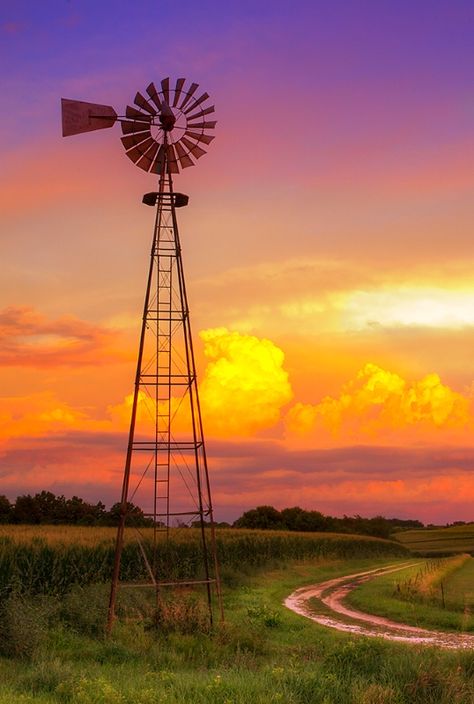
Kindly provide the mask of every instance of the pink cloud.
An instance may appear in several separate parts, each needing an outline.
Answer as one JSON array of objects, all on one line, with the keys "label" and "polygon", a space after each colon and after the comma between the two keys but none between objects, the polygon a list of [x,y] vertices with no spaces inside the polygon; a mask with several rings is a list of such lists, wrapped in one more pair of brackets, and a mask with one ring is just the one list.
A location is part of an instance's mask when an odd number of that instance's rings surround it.
[{"label": "pink cloud", "polygon": [[[415,448],[373,447],[359,446],[326,450],[292,450],[277,442],[265,440],[235,442],[211,440],[207,444],[214,504],[218,518],[232,520],[245,510],[259,504],[271,504],[279,508],[295,505],[336,515],[351,514],[415,517],[425,521],[472,520],[474,451],[465,447]],[[66,431],[61,434],[39,439],[12,441],[3,453],[1,474],[3,490],[12,497],[20,493],[47,489],[68,494],[76,493],[90,500],[116,501],[121,485],[127,433]],[[147,500],[143,491],[136,502],[144,504]]]},{"label": "pink cloud", "polygon": [[10,306],[0,312],[0,366],[11,366],[53,367],[63,365],[79,366],[84,365],[100,365],[109,361],[111,357],[123,356],[112,345],[117,342],[117,333],[112,330],[80,320],[72,316],[62,316],[56,319],[49,319],[31,307],[21,306]]}]

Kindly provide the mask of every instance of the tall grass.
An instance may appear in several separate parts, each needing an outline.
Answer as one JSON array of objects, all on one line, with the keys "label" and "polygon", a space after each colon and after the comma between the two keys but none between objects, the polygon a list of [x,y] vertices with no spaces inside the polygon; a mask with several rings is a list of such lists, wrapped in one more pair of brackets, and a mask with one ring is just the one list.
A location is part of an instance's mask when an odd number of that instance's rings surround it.
[{"label": "tall grass", "polygon": [[[317,566],[303,564],[258,575],[247,587],[227,591],[227,623],[218,625],[211,633],[182,631],[170,632],[148,627],[142,622],[119,622],[111,639],[100,639],[87,634],[89,628],[65,628],[58,624],[47,632],[45,641],[39,643],[33,658],[0,658],[0,704],[158,704],[352,704],[471,704],[474,700],[474,654],[470,652],[442,652],[436,649],[400,645],[374,639],[356,638],[320,627],[285,609],[280,602],[290,587],[303,580],[324,581],[341,573],[355,572],[369,567],[369,559],[357,562],[320,561]],[[77,625],[76,606],[64,604],[73,625]],[[91,596],[91,588],[86,588],[87,599],[82,600],[84,610]],[[256,604],[268,606],[257,609]]]},{"label": "tall grass", "polygon": [[[0,539],[0,594],[13,591],[25,594],[64,594],[75,584],[83,585],[108,581],[111,575],[114,555],[113,530],[80,528],[82,538],[78,540],[78,532],[65,527],[51,527],[38,538],[12,527]],[[324,558],[377,557],[406,554],[406,549],[397,543],[368,537],[320,533],[292,533],[280,531],[255,531],[238,529],[217,531],[218,557],[224,576],[232,580],[232,573],[249,571],[280,561]],[[199,529],[173,530],[168,539],[161,539],[156,556],[157,573],[160,579],[183,580],[201,577],[202,562]],[[121,579],[127,581],[148,579],[135,534],[129,530],[122,555]],[[151,551],[151,532],[143,531],[143,543],[146,550]]]},{"label": "tall grass", "polygon": [[[446,584],[451,576],[472,559],[469,555],[463,554],[448,558],[442,558],[429,560],[419,567],[416,573],[397,583],[394,595],[409,602],[432,603],[446,608],[447,604],[446,595]],[[462,604],[450,599],[449,608],[461,608]]]}]

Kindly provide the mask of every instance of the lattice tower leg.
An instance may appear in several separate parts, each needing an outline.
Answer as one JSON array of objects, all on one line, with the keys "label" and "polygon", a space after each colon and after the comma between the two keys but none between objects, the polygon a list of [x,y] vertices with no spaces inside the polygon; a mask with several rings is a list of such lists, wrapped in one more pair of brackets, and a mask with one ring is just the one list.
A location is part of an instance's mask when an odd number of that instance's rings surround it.
[{"label": "lattice tower leg", "polygon": [[[136,582],[122,584],[119,578],[125,530],[130,502],[139,503],[152,520],[153,544],[137,536],[147,578],[140,586],[155,588],[157,598],[162,587],[183,584],[203,584],[206,589],[210,623],[213,618],[213,593],[215,589],[219,612],[223,619],[222,601],[210,485],[196,373],[196,369],[172,181],[171,174],[161,176],[157,201],[156,216],[144,305],[121,500],[120,520],[117,532],[114,565],[110,596],[107,629],[110,634],[114,620],[118,586],[139,586]],[[201,578],[182,581],[170,579],[160,573],[160,543],[170,535],[174,521],[192,522],[199,525],[203,573]]]}]

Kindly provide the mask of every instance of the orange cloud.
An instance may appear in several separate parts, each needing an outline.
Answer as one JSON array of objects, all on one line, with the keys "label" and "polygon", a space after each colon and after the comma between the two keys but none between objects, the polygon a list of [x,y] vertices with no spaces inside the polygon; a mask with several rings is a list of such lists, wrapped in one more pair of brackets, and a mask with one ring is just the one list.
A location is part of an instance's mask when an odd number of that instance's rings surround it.
[{"label": "orange cloud", "polygon": [[113,357],[121,356],[112,345],[116,342],[117,334],[112,330],[80,320],[72,316],[63,316],[55,320],[49,319],[31,307],[23,306],[11,306],[0,312],[0,365],[12,366],[52,367],[62,365],[80,366],[85,365],[99,365]]},{"label": "orange cloud", "polygon": [[68,430],[83,430],[96,431],[105,429],[110,426],[110,422],[93,420],[82,410],[74,407],[58,399],[55,394],[47,392],[20,397],[8,397],[0,399],[1,406],[0,417],[0,441],[4,441],[24,437],[40,437]]},{"label": "orange cloud", "polygon": [[442,383],[438,375],[433,373],[427,375],[417,382],[410,383],[397,374],[383,369],[372,363],[367,363],[354,379],[345,384],[338,399],[327,395],[318,405],[297,403],[289,410],[286,419],[287,428],[290,432],[302,435],[321,430],[326,430],[347,440],[361,433],[367,435],[378,435],[386,431],[394,431],[410,427],[420,428],[424,430],[465,428],[472,425],[471,400]]}]

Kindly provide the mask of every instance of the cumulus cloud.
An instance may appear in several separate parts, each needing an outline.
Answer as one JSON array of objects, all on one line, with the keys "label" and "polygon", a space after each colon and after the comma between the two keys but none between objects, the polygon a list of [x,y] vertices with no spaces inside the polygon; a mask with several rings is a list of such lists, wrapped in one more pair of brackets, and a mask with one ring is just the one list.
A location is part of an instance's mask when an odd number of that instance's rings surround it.
[{"label": "cumulus cloud", "polygon": [[[293,394],[287,373],[284,368],[284,352],[270,340],[240,333],[222,327],[201,331],[200,336],[204,343],[204,354],[208,361],[198,388],[206,435],[215,436],[239,435],[246,436],[277,425],[281,417],[281,408],[291,400]],[[149,395],[140,390],[137,411],[137,430],[149,431],[155,420],[155,400]],[[181,397],[173,397],[171,401],[172,431],[180,433],[190,429],[189,402]],[[108,412],[115,426],[122,426],[129,423],[133,397],[131,393],[119,404],[109,407]],[[159,403],[159,412],[168,415],[167,400]]]},{"label": "cumulus cloud", "polygon": [[206,424],[217,434],[236,433],[246,435],[273,426],[279,421],[281,408],[292,399],[292,392],[287,373],[283,367],[284,359],[284,352],[268,339],[232,332],[225,328],[216,328],[203,331],[199,334],[204,343],[204,352],[208,362],[200,388],[200,396]]},{"label": "cumulus cloud", "polygon": [[398,430],[410,427],[416,427],[426,429],[443,429],[464,428],[473,422],[470,400],[441,382],[440,377],[436,373],[429,374],[418,381],[411,383],[395,373],[383,369],[372,363],[367,363],[359,372],[355,378],[344,385],[339,397],[335,398],[328,396],[319,403],[313,404],[296,403],[289,411],[286,417],[288,431],[303,435],[319,429],[326,429],[337,435],[351,437],[355,434],[379,434],[386,430]]},{"label": "cumulus cloud", "polygon": [[79,366],[84,365],[98,365],[120,354],[112,346],[117,337],[115,331],[83,321],[73,316],[63,316],[57,319],[50,319],[31,307],[23,306],[11,306],[0,312],[0,366],[11,366],[51,367],[63,365]]}]

